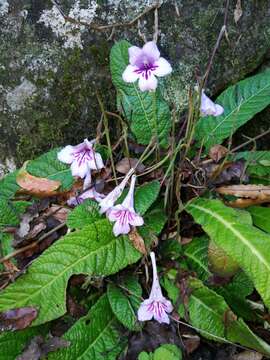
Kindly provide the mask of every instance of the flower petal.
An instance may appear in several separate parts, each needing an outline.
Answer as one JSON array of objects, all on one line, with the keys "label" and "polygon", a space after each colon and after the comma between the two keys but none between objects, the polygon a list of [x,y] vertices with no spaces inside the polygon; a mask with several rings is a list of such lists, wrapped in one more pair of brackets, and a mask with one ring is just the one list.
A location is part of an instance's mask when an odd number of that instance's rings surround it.
[{"label": "flower petal", "polygon": [[88,171],[85,177],[83,185],[83,190],[88,189],[86,188],[90,187],[91,183],[91,171],[89,168]]},{"label": "flower petal", "polygon": [[161,57],[156,61],[155,60],[154,66],[158,66],[153,72],[154,75],[162,77],[163,76],[165,76],[171,73],[172,72],[172,68],[170,64],[165,58]]},{"label": "flower petal", "polygon": [[147,81],[144,76],[140,75],[139,82],[139,84],[138,84],[141,91],[145,91],[154,90],[157,88],[157,81],[156,77],[152,74],[151,73],[148,77]]},{"label": "flower petal", "polygon": [[153,315],[154,315],[152,311],[149,311],[149,299],[148,299],[144,301],[143,301],[140,306],[138,310],[137,315],[139,321],[148,321],[152,319]]},{"label": "flower petal", "polygon": [[159,312],[157,311],[154,312],[154,319],[158,321],[160,323],[164,323],[169,324],[170,322],[170,320],[168,314],[163,310]]},{"label": "flower petal", "polygon": [[129,61],[131,65],[135,65],[138,60],[139,60],[142,55],[142,49],[136,46],[133,46],[128,49],[129,57]]},{"label": "flower petal", "polygon": [[87,161],[87,162],[89,169],[96,170],[98,170],[104,168],[104,164],[101,155],[99,153],[95,153],[93,149],[93,154],[94,158]]},{"label": "flower petal", "polygon": [[149,59],[149,60],[154,61],[158,60],[160,56],[160,53],[155,42],[154,41],[150,41],[145,44],[142,49],[144,53]]},{"label": "flower petal", "polygon": [[126,82],[131,83],[135,82],[139,77],[139,74],[136,73],[137,67],[132,65],[128,65],[122,75],[123,80]]},{"label": "flower petal", "polygon": [[144,222],[143,218],[139,215],[135,213],[133,213],[133,218],[134,216],[133,220],[130,220],[129,223],[134,226],[141,226],[145,223]]},{"label": "flower petal", "polygon": [[87,163],[84,162],[79,165],[77,161],[73,161],[71,167],[71,171],[73,176],[77,176],[81,178],[84,178],[87,174],[89,170]]},{"label": "flower petal", "polygon": [[113,232],[115,236],[117,236],[121,234],[128,234],[130,231],[130,226],[127,222],[121,223],[120,221],[116,221],[113,227]]},{"label": "flower petal", "polygon": [[216,109],[214,117],[215,116],[219,116],[223,114],[224,110],[224,109],[221,105],[217,104],[215,104],[215,111]]},{"label": "flower petal", "polygon": [[58,160],[64,163],[71,164],[73,162],[74,158],[72,154],[74,149],[74,147],[70,145],[65,146],[62,150],[57,153],[57,156]]},{"label": "flower petal", "polygon": [[167,313],[171,313],[173,310],[173,306],[171,302],[172,301],[170,301],[165,298],[164,299],[163,303],[164,303],[166,307],[166,311]]}]

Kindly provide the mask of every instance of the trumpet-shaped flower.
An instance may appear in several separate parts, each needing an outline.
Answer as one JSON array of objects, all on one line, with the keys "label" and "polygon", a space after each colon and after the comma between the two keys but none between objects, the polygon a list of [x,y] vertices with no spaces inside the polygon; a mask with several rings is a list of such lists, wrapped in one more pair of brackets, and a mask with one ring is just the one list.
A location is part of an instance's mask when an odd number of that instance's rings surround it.
[{"label": "trumpet-shaped flower", "polygon": [[81,178],[87,177],[87,185],[89,185],[89,176],[91,169],[98,170],[104,167],[101,155],[94,150],[93,146],[94,140],[89,142],[86,138],[83,143],[73,146],[69,145],[65,147],[59,152],[58,152],[57,156],[60,161],[71,165],[71,171],[73,176],[77,176]]},{"label": "trumpet-shaped flower", "polygon": [[172,312],[173,308],[172,303],[163,296],[159,282],[157,271],[155,256],[155,252],[151,252],[150,255],[152,263],[153,273],[153,280],[151,292],[149,298],[143,301],[140,306],[138,310],[138,321],[147,321],[153,318],[160,323],[165,323],[169,324],[170,320],[168,314]]},{"label": "trumpet-shaped flower", "polygon": [[161,77],[170,74],[172,70],[171,66],[168,61],[161,57],[158,49],[155,42],[152,41],[148,42],[141,48],[133,46],[128,49],[129,55],[129,64],[126,68],[122,75],[122,77],[125,82],[132,83],[140,79],[138,84],[141,91],[145,91],[154,90],[157,88],[157,80],[156,76]]},{"label": "trumpet-shaped flower", "polygon": [[100,206],[100,213],[102,214],[104,213],[114,206],[114,204],[116,201],[121,195],[131,175],[133,174],[134,170],[135,169],[131,168],[125,177],[120,184],[113,189],[105,198],[101,200],[99,204]]},{"label": "trumpet-shaped flower", "polygon": [[201,103],[200,110],[202,117],[211,115],[216,117],[221,115],[224,111],[224,109],[221,105],[217,104],[215,104],[206,94],[205,96],[204,90],[202,90],[201,99]]},{"label": "trumpet-shaped flower", "polygon": [[96,201],[99,202],[106,196],[96,191],[94,187],[84,192],[78,196],[71,197],[67,202],[68,205],[71,206],[75,206],[79,205],[85,201],[87,199],[91,199]]},{"label": "trumpet-shaped flower", "polygon": [[135,212],[134,205],[134,193],[136,178],[133,174],[131,181],[130,189],[127,195],[122,204],[117,205],[111,208],[108,212],[108,217],[110,221],[115,222],[113,229],[114,235],[117,236],[121,234],[128,234],[130,231],[130,226],[141,226],[144,222],[142,217]]}]

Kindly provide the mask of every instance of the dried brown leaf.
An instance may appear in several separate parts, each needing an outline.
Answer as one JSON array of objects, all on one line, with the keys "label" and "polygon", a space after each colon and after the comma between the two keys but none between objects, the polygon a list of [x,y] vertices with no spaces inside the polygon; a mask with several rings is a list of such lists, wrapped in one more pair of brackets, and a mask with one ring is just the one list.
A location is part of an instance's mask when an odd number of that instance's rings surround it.
[{"label": "dried brown leaf", "polygon": [[270,186],[258,185],[230,185],[228,186],[223,186],[215,189],[219,194],[228,195],[232,195],[236,197],[246,198],[253,199],[262,199],[260,200],[266,199],[270,200]]},{"label": "dried brown leaf", "polygon": [[259,360],[263,359],[263,355],[259,353],[253,351],[249,351],[248,350],[244,351],[239,354],[234,355],[232,358],[232,360]]},{"label": "dried brown leaf", "polygon": [[52,204],[50,208],[47,209],[44,213],[45,216],[47,217],[52,216],[56,219],[61,223],[62,223],[66,222],[68,214],[69,214],[71,210],[70,209],[56,204]]},{"label": "dried brown leaf", "polygon": [[139,234],[136,229],[137,228],[133,228],[128,235],[134,247],[140,252],[145,255],[147,254],[147,253],[144,241],[142,237]]},{"label": "dried brown leaf", "polygon": [[24,167],[19,171],[16,180],[17,183],[21,188],[19,192],[22,193],[36,196],[40,198],[48,197],[57,195],[57,191],[61,185],[61,181],[52,180],[45,178],[37,177],[30,174],[26,171]]},{"label": "dried brown leaf", "polygon": [[221,145],[215,145],[210,149],[209,154],[210,158],[215,162],[219,162],[219,160],[223,158],[228,153],[228,149],[225,147]]},{"label": "dried brown leaf", "polygon": [[139,164],[137,167],[138,161],[138,159],[134,158],[123,158],[123,159],[119,161],[116,165],[116,170],[119,172],[123,174],[127,174],[130,169],[135,167],[136,166],[137,166],[136,171],[137,173],[141,173],[145,170],[145,166],[143,164]]},{"label": "dried brown leaf", "polygon": [[200,344],[200,337],[196,335],[183,335],[184,339],[183,338],[184,347],[188,355],[195,351],[199,346]]},{"label": "dried brown leaf", "polygon": [[16,330],[20,330],[25,328],[28,327],[37,316],[38,315],[38,311],[33,307],[23,307],[21,308],[13,309],[0,313],[0,331]]}]

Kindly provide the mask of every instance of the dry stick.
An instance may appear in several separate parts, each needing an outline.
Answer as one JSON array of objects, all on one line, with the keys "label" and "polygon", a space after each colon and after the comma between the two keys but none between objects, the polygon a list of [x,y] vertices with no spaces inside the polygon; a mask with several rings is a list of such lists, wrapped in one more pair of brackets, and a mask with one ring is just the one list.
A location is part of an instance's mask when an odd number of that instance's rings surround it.
[{"label": "dry stick", "polygon": [[224,18],[223,25],[220,31],[219,35],[210,58],[208,62],[206,71],[203,77],[203,88],[206,87],[207,82],[210,71],[212,67],[214,58],[224,34],[226,34],[227,30],[227,19],[228,15],[229,1],[231,0],[227,0],[226,3]]},{"label": "dry stick", "polygon": [[56,1],[52,0],[51,0],[65,20],[74,24],[75,24],[87,27],[94,30],[101,31],[108,29],[120,27],[128,27],[133,25],[144,16],[148,13],[155,9],[159,8],[162,5],[159,2],[146,9],[140,14],[130,21],[125,23],[117,23],[105,25],[98,25],[77,20],[71,17],[66,15],[59,6]]},{"label": "dry stick", "polygon": [[57,231],[66,226],[66,223],[62,223],[60,224],[45,234],[40,237],[39,239],[34,242],[19,249],[11,253],[0,259],[0,263],[2,263],[32,248],[39,244],[39,243],[52,234],[56,231]]},{"label": "dry stick", "polygon": [[234,148],[230,151],[231,153],[235,152],[245,146],[252,142],[253,142],[266,135],[270,133],[270,127],[269,129],[262,133],[256,136],[255,137],[248,140],[242,144]]}]

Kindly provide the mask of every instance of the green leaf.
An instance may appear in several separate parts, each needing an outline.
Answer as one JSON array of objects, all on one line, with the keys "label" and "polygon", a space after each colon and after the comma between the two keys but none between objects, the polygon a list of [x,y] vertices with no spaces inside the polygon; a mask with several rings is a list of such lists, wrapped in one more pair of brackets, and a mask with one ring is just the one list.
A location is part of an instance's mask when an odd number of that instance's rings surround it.
[{"label": "green leaf", "polygon": [[189,315],[191,324],[196,328],[201,330],[200,332],[205,337],[220,342],[227,340],[241,344],[259,352],[270,355],[270,346],[251,331],[242,319],[237,319],[222,297],[202,284],[199,280],[191,279],[190,284],[189,284],[192,291],[188,304]]},{"label": "green leaf", "polygon": [[152,356],[149,355],[144,351],[140,353],[138,357],[138,360],[152,360]]},{"label": "green leaf", "polygon": [[201,237],[193,238],[191,242],[184,247],[184,255],[186,256],[188,265],[192,270],[196,272],[198,277],[203,281],[207,280],[211,275],[211,273],[208,267],[208,248],[209,240],[207,236],[203,236]]},{"label": "green leaf", "polygon": [[30,204],[30,202],[24,201],[20,201],[12,202],[11,200],[1,199],[0,197],[0,228],[2,227],[11,226],[15,226],[19,225],[20,221],[20,215],[24,213],[26,209]]},{"label": "green leaf", "polygon": [[60,189],[64,191],[64,190],[68,190],[72,187],[74,179],[71,173],[70,166],[61,162],[57,158],[57,154],[60,149],[54,149],[27,163],[26,169],[31,175],[39,177],[47,178],[53,180],[60,181],[62,184]]},{"label": "green leaf", "polygon": [[99,213],[99,207],[98,203],[92,200],[88,199],[87,199],[80,205],[76,207],[75,208],[68,216],[67,221],[67,225],[69,228],[73,228],[80,229],[94,222],[99,220],[104,217]]},{"label": "green leaf", "polygon": [[245,152],[240,152],[235,154],[233,158],[234,162],[236,160],[242,159],[246,160],[247,169],[247,173],[252,176],[265,177],[270,175],[270,165],[266,165],[270,163],[270,151],[243,151]]},{"label": "green leaf", "polygon": [[176,345],[170,344],[164,344],[155,350],[153,358],[155,360],[182,360],[182,355],[181,351]]},{"label": "green leaf", "polygon": [[268,233],[270,233],[270,225],[269,221],[270,217],[270,208],[257,206],[253,206],[247,209],[251,213],[254,225]]},{"label": "green leaf", "polygon": [[18,278],[15,283],[10,285],[0,293],[0,311],[27,306],[32,306],[38,309],[38,318],[34,321],[32,325],[40,324],[54,319],[62,315],[66,312],[66,291],[67,283],[70,277],[75,274],[89,274],[95,276],[106,276],[115,273],[138,260],[142,256],[132,245],[127,236],[120,236],[116,238],[112,232],[112,226],[107,219],[102,219],[79,230],[71,233],[60,239],[44,252],[28,269],[27,273]]},{"label": "green leaf", "polygon": [[125,289],[127,289],[131,292],[129,293],[118,286],[113,284],[109,284],[107,294],[112,310],[114,314],[121,323],[130,330],[137,331],[142,329],[137,320],[137,311],[140,305],[141,301],[142,291],[141,287],[136,278],[129,277],[120,284],[123,285]]},{"label": "green leaf", "polygon": [[195,138],[203,143],[207,150],[211,148],[213,145],[222,143],[224,139],[228,138],[230,136],[240,127],[250,120],[257,113],[263,110],[266,106],[270,104],[270,70],[251,77],[247,78],[228,88],[216,99],[216,103],[222,105],[224,108],[224,113],[220,116],[216,117],[210,116],[199,119],[196,127]]},{"label": "green leaf", "polygon": [[141,92],[136,83],[127,83],[122,80],[122,75],[126,67],[129,63],[128,48],[132,45],[126,41],[120,41],[113,46],[110,57],[110,65],[113,82],[118,91],[118,103],[121,103],[124,109],[124,112],[131,124],[131,129],[139,143],[144,144],[148,144],[153,136],[156,136],[156,130],[157,132],[160,145],[165,146],[168,144],[168,139],[171,126],[171,117],[168,105],[162,98],[159,90],[152,92]]},{"label": "green leaf", "polygon": [[28,344],[33,337],[47,331],[46,327],[42,330],[39,326],[34,328],[30,328],[18,331],[7,331],[0,334],[0,360],[13,360],[17,358],[17,356],[21,354],[24,349]]},{"label": "green leaf", "polygon": [[163,208],[158,207],[156,208],[155,208],[146,213],[145,217],[144,215],[144,220],[145,226],[147,226],[155,235],[159,235],[162,230],[164,226],[167,221],[167,217]]},{"label": "green leaf", "polygon": [[0,180],[0,199],[3,198],[9,199],[12,198],[19,189],[20,188],[17,183],[16,180],[16,176],[17,178],[18,171],[16,171],[6,175],[3,179]]},{"label": "green leaf", "polygon": [[253,282],[255,287],[260,294],[266,305],[270,308],[270,290],[269,286],[270,276],[270,236],[251,225],[239,222],[238,217],[238,212],[231,208],[225,206],[222,202],[215,200],[197,199],[189,204],[186,209],[194,217],[195,221],[201,225],[205,231],[217,245],[221,247],[230,256],[231,256],[248,275]]},{"label": "green leaf", "polygon": [[63,337],[72,344],[71,345],[56,352],[49,355],[49,360],[105,360],[115,360],[125,344],[125,339],[120,340],[119,337],[120,336],[117,330],[117,322],[115,317],[112,312],[106,295],[103,295],[91,309],[87,315],[79,319],[68,331]]},{"label": "green leaf", "polygon": [[159,181],[155,180],[156,181],[153,181],[143,185],[136,189],[135,194],[135,200],[134,198],[135,204],[135,208],[138,213],[142,215],[144,215],[146,212],[151,206],[157,198],[160,190],[160,185]]}]

